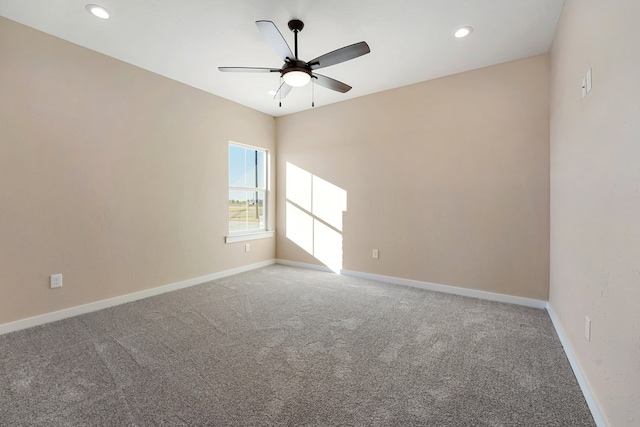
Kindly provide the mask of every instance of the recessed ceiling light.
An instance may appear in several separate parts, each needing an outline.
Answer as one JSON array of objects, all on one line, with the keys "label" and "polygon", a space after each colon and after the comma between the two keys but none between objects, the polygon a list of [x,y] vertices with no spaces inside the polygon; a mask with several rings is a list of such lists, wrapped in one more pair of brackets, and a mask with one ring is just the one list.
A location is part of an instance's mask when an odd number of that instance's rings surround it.
[{"label": "recessed ceiling light", "polygon": [[93,4],[89,4],[85,7],[88,12],[97,17],[103,19],[108,19],[110,15],[108,11],[104,8],[100,6]]},{"label": "recessed ceiling light", "polygon": [[468,36],[473,30],[473,28],[469,26],[465,26],[460,28],[454,33],[454,36],[457,38],[463,38]]}]

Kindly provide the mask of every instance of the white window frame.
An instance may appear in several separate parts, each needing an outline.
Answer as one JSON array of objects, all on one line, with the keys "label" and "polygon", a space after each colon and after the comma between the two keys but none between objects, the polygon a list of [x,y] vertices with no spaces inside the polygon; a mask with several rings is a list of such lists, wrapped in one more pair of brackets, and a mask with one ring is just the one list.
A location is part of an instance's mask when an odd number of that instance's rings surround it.
[{"label": "white window frame", "polygon": [[[229,162],[229,153],[231,146],[234,146],[255,151],[264,152],[265,188],[255,187],[240,187],[232,186],[228,181],[228,191],[264,191],[264,204],[263,208],[264,224],[264,228],[249,230],[231,231],[229,227],[228,212],[228,202],[227,205],[227,226],[228,234],[225,238],[225,243],[231,243],[258,239],[274,237],[274,231],[269,230],[269,209],[270,205],[269,190],[270,185],[269,150],[264,148],[253,146],[232,141],[229,141],[228,145],[227,166],[230,167]],[[229,180],[229,173],[227,173],[227,180]]]}]

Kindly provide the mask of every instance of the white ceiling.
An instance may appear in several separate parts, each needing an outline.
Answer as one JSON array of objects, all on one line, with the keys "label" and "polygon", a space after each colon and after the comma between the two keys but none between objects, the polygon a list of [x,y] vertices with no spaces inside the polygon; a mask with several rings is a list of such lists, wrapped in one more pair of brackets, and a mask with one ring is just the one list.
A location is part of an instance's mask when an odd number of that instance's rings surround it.
[{"label": "white ceiling", "polygon": [[[343,94],[315,85],[315,104],[320,106],[443,76],[543,53],[548,50],[565,0],[205,0],[0,0],[0,15],[58,37],[274,116],[280,116],[311,108],[311,85],[294,89],[283,102],[282,108],[266,91],[277,88],[280,79],[277,74],[220,73],[217,66],[255,66],[281,68],[281,61],[256,26],[255,20],[272,20],[293,49],[293,35],[286,27],[291,18],[304,20],[305,28],[299,35],[299,57],[307,61],[335,49],[364,40],[371,48],[370,54],[321,70],[323,74],[354,86],[350,92]],[[86,3],[100,4],[111,12],[111,18],[103,21],[85,11]],[[455,39],[452,34],[459,26],[474,26],[474,32],[465,39]]]}]

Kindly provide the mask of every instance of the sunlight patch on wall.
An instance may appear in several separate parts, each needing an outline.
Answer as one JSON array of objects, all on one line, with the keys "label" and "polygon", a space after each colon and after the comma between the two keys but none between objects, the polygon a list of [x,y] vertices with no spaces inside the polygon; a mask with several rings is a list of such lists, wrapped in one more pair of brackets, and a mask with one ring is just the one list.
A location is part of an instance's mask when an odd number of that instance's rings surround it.
[{"label": "sunlight patch on wall", "polygon": [[342,268],[342,262],[343,252],[342,248],[343,214],[347,209],[347,191],[288,162],[287,161],[286,168],[286,237],[335,272],[339,273]]},{"label": "sunlight patch on wall", "polygon": [[343,213],[346,209],[347,195],[346,191],[335,185],[317,176],[313,176],[312,183],[312,213],[315,217],[319,218],[342,233],[342,225]]},{"label": "sunlight patch on wall", "polygon": [[331,269],[334,272],[339,273],[342,268],[342,258],[343,254],[342,247],[342,235],[337,231],[319,221],[314,219],[313,240],[314,257]]},{"label": "sunlight patch on wall", "polygon": [[312,174],[288,162],[287,161],[286,170],[286,198],[293,203],[306,211],[311,212],[312,208],[312,194],[311,190],[312,186]]},{"label": "sunlight patch on wall", "polygon": [[287,201],[286,208],[286,234],[287,238],[309,253],[313,255],[313,246],[314,228],[313,219],[310,215]]}]

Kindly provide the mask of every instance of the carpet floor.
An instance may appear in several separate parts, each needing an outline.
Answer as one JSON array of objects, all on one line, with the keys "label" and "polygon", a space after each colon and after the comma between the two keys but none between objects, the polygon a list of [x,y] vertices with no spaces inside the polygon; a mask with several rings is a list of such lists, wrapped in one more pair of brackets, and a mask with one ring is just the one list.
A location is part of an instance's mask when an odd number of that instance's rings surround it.
[{"label": "carpet floor", "polygon": [[331,426],[335,425],[452,426],[589,426],[595,425],[549,317],[543,310],[403,287],[310,270],[274,265],[223,279],[26,330],[0,336],[0,426],[205,426],[248,425]]}]

